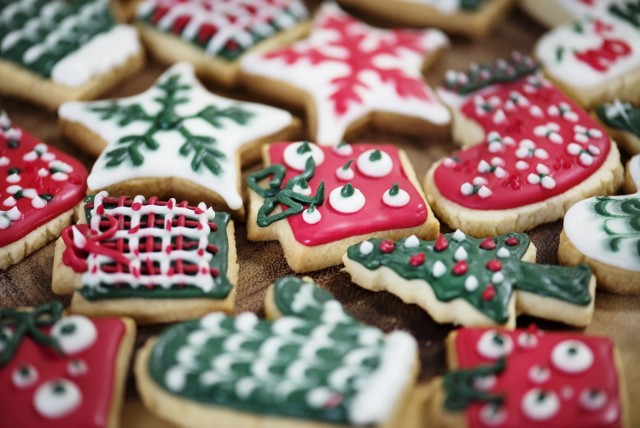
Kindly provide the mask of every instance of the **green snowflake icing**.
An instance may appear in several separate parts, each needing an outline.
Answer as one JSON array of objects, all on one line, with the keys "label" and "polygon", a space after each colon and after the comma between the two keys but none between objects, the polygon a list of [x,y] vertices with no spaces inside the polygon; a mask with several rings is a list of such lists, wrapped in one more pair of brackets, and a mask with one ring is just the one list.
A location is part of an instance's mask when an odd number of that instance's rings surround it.
[{"label": "green snowflake icing", "polygon": [[[636,256],[640,261],[640,199],[631,197],[624,198],[597,197],[593,208],[596,213],[604,218],[602,228],[607,235],[606,244],[611,252],[617,253],[621,251],[623,241],[631,241],[633,247],[636,251]],[[620,220],[623,220],[626,227],[620,228]]]}]

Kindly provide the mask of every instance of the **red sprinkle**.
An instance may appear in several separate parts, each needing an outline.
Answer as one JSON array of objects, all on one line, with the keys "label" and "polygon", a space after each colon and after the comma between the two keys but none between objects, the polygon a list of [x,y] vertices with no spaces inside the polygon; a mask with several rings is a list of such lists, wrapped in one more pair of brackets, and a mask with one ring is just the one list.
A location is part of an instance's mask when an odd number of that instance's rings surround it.
[{"label": "red sprinkle", "polygon": [[482,296],[483,300],[488,301],[493,300],[496,294],[496,292],[495,288],[492,284],[488,284],[484,291],[483,290]]},{"label": "red sprinkle", "polygon": [[440,234],[434,246],[434,250],[437,251],[443,251],[447,249],[449,244],[447,240],[444,236],[443,234]]},{"label": "red sprinkle", "polygon": [[387,239],[380,242],[379,246],[380,250],[384,253],[389,253],[393,252],[395,248],[395,243],[394,245],[393,241]]},{"label": "red sprinkle", "polygon": [[460,260],[454,265],[453,270],[453,274],[458,276],[466,274],[468,270],[468,265],[466,261],[464,260]]},{"label": "red sprinkle", "polygon": [[496,272],[502,270],[502,263],[498,260],[494,259],[489,261],[486,263],[486,268],[491,271],[494,272]]},{"label": "red sprinkle", "polygon": [[519,244],[519,240],[515,237],[511,236],[513,237],[508,238],[505,242],[506,244],[510,246],[514,246]]},{"label": "red sprinkle", "polygon": [[480,246],[481,248],[487,250],[492,250],[496,248],[496,243],[492,238],[488,237],[480,244]]},{"label": "red sprinkle", "polygon": [[409,263],[410,265],[415,267],[419,266],[423,264],[425,260],[425,254],[421,252],[411,256]]}]

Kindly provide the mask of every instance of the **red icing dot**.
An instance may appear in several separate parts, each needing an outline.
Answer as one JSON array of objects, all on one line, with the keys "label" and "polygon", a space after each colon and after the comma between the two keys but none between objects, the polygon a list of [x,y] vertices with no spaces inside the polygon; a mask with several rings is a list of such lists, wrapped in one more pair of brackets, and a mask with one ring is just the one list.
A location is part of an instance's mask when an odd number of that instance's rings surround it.
[{"label": "red icing dot", "polygon": [[513,237],[508,238],[505,242],[506,244],[510,246],[514,246],[519,244],[519,240],[515,237],[511,236]]},{"label": "red icing dot", "polygon": [[200,257],[204,256],[204,249],[200,248],[201,249],[198,249],[197,253]]},{"label": "red icing dot", "polygon": [[480,246],[481,248],[487,250],[492,250],[496,248],[496,243],[492,238],[488,237],[480,244]]},{"label": "red icing dot", "polygon": [[448,242],[446,238],[445,238],[443,234],[440,234],[434,246],[434,250],[437,251],[443,251],[447,249],[448,247]]},{"label": "red icing dot", "polygon": [[171,246],[167,246],[165,249],[165,251],[168,255],[169,254],[172,252],[172,248]]},{"label": "red icing dot", "polygon": [[502,263],[498,260],[495,259],[488,261],[486,265],[486,268],[491,271],[494,272],[500,271],[502,268]]},{"label": "red icing dot", "polygon": [[97,214],[102,215],[104,214],[105,210],[104,205],[100,204],[96,209]]},{"label": "red icing dot", "polygon": [[410,265],[415,267],[419,266],[423,264],[425,260],[425,255],[423,252],[412,255],[409,261]]},{"label": "red icing dot", "polygon": [[141,209],[142,208],[142,204],[138,202],[134,202],[131,207],[133,209],[131,210],[137,211]]},{"label": "red icing dot", "polygon": [[494,296],[495,298],[496,293],[495,286],[494,288],[493,284],[488,284],[484,291],[483,290],[482,296],[483,300],[488,301],[493,300]]},{"label": "red icing dot", "polygon": [[453,270],[454,275],[458,275],[458,276],[466,274],[468,269],[468,265],[466,261],[464,260],[460,260],[454,265]]},{"label": "red icing dot", "polygon": [[395,248],[395,244],[390,240],[384,240],[380,242],[379,246],[380,250],[384,253],[389,253],[393,252]]}]

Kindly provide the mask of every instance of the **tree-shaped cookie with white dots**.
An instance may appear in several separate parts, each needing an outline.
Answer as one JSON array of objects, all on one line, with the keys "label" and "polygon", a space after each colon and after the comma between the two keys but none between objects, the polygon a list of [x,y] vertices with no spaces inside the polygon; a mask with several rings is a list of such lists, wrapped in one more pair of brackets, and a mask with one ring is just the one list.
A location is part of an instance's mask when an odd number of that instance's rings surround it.
[{"label": "tree-shaped cookie with white dots", "polygon": [[279,239],[288,263],[295,272],[306,272],[337,265],[349,245],[373,237],[398,238],[414,234],[426,239],[436,238],[439,226],[417,182],[412,168],[404,152],[391,145],[361,144],[351,145],[344,143],[334,147],[320,146],[309,142],[273,143],[264,150],[264,161],[266,168],[249,176],[249,210],[247,224],[249,240],[259,241]]}]

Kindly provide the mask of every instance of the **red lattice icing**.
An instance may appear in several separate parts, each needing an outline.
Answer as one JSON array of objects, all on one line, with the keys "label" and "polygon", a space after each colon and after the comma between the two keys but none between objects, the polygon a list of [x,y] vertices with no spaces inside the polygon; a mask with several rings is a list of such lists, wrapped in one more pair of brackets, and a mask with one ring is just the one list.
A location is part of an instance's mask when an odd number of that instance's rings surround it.
[{"label": "red lattice icing", "polygon": [[[533,426],[556,427],[580,426],[597,427],[620,427],[622,418],[618,374],[614,360],[613,345],[610,339],[569,333],[543,332],[534,329],[496,332],[497,330],[462,328],[457,331],[455,343],[456,356],[459,370],[475,368],[483,365],[494,364],[501,355],[506,356],[506,369],[494,378],[477,379],[475,387],[493,394],[503,394],[505,401],[498,411],[492,412],[489,404],[473,402],[466,410],[468,427],[516,427]],[[544,398],[537,401],[538,392],[542,392]]]},{"label": "red lattice icing", "polygon": [[[381,231],[419,226],[427,220],[427,208],[425,200],[409,180],[400,160],[398,149],[390,145],[356,144],[333,148],[313,145],[314,150],[321,150],[324,155],[324,160],[317,164],[313,178],[309,182],[309,187],[314,195],[323,179],[325,184],[325,200],[322,206],[316,207],[322,218],[318,223],[311,224],[304,220],[304,215],[295,215],[287,218],[295,239],[303,245],[312,246],[338,241],[349,237]],[[333,208],[330,199],[331,192],[346,185],[348,182],[364,196],[364,205],[356,213],[342,213]],[[392,165],[382,177],[372,177],[364,174],[359,166],[358,160],[363,153],[377,149],[388,155]],[[300,170],[293,169],[285,160],[284,151],[291,143],[277,143],[271,145],[269,150],[270,164],[283,164],[288,169],[283,184],[291,178],[300,174]],[[399,189],[407,193],[409,199],[406,205],[399,207],[393,207],[384,202],[383,196],[394,184],[398,184]],[[341,175],[338,171],[350,160],[354,161],[348,167],[353,173],[353,177]]]},{"label": "red lattice icing", "polygon": [[0,110],[0,248],[21,239],[32,231],[74,207],[82,200],[86,190],[87,171],[79,161],[61,151],[49,146],[12,124],[6,114]]},{"label": "red lattice icing", "polygon": [[515,208],[543,201],[560,194],[581,183],[598,170],[605,160],[610,150],[610,140],[604,131],[591,117],[557,89],[536,75],[530,75],[515,82],[495,85],[464,98],[459,97],[442,89],[443,96],[453,100],[466,118],[479,124],[486,134],[484,141],[467,149],[457,151],[437,168],[434,175],[435,183],[444,197],[467,208],[483,210],[498,210]]},{"label": "red lattice icing", "polygon": [[[114,381],[116,373],[116,360],[125,332],[125,325],[120,319],[91,319],[97,331],[97,339],[90,347],[72,355],[67,356],[58,354],[50,347],[40,345],[27,335],[23,338],[16,353],[10,362],[0,368],[0,405],[1,425],[8,427],[105,427],[110,415]],[[34,397],[39,388],[48,381],[53,381],[59,379],[68,380],[80,389],[81,402],[76,409],[61,417],[48,418],[39,413],[34,402]],[[32,366],[37,372],[37,379],[33,384],[20,388],[12,378],[14,372],[24,365]],[[77,360],[82,368],[74,372],[70,365]],[[48,334],[51,328],[43,328],[42,331]]]}]

